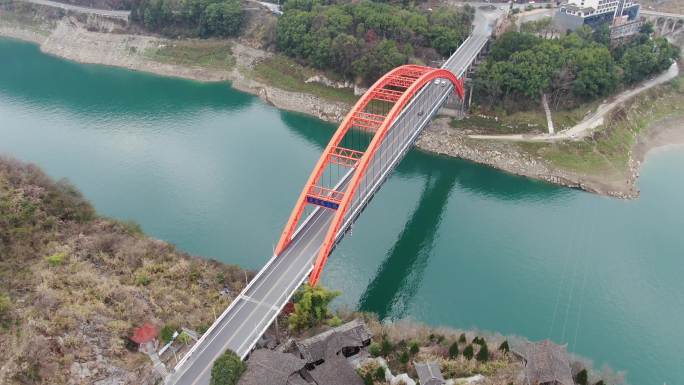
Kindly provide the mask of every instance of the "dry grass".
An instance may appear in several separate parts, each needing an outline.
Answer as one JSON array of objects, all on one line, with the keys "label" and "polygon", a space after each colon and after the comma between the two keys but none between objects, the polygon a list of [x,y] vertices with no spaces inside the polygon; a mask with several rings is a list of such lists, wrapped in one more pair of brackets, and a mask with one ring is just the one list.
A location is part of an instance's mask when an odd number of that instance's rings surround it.
[{"label": "dry grass", "polygon": [[[219,290],[227,285],[236,293],[243,287],[244,275],[239,268],[193,257],[177,251],[172,245],[143,236],[135,226],[97,217],[89,204],[67,182],[54,183],[35,167],[0,157],[0,294],[9,299],[11,309],[0,314],[3,321],[0,331],[0,361],[6,370],[0,372],[0,384],[49,384],[90,383],[96,379],[119,378],[129,383],[141,384],[151,381],[149,359],[125,348],[132,328],[150,320],[158,325],[183,326],[198,329],[213,322],[213,309],[222,310],[232,299],[218,295]],[[79,377],[79,367],[88,369],[90,377]]]}]

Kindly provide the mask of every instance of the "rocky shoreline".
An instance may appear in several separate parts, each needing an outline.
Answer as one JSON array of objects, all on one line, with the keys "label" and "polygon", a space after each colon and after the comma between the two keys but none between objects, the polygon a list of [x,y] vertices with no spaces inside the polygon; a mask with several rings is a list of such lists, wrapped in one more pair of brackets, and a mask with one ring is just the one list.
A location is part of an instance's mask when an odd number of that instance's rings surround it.
[{"label": "rocky shoreline", "polygon": [[[330,122],[339,123],[351,107],[348,103],[330,101],[310,94],[283,90],[263,83],[249,76],[256,62],[273,54],[235,41],[231,47],[236,61],[231,70],[223,70],[158,62],[144,55],[147,50],[174,44],[173,40],[160,37],[121,33],[119,23],[100,18],[90,18],[84,21],[72,16],[66,16],[51,25],[45,25],[38,29],[18,24],[0,22],[0,35],[37,43],[43,52],[77,62],[121,67],[133,70],[200,81],[229,81],[234,89],[259,96],[264,101],[280,109],[306,114]],[[503,141],[475,140],[450,127],[448,118],[437,118],[426,130],[417,141],[417,147],[428,152],[465,159],[515,174],[594,193],[626,199],[636,199],[639,194],[636,184],[639,167],[649,149],[672,143],[664,139],[640,142],[636,149],[637,155],[630,154],[629,169],[620,177],[574,173],[556,168],[526,152],[513,143]],[[670,133],[675,129],[665,130]]]},{"label": "rocky shoreline", "polygon": [[513,174],[541,180],[566,187],[580,189],[588,192],[625,199],[633,199],[638,197],[639,193],[636,187],[636,181],[638,177],[638,162],[631,161],[630,169],[627,178],[608,178],[601,176],[579,174],[551,167],[545,162],[518,148],[516,143],[496,140],[484,140],[472,139],[460,131],[449,126],[449,119],[441,117],[434,120],[417,141],[417,147],[426,151],[443,155],[460,158],[499,169]]}]

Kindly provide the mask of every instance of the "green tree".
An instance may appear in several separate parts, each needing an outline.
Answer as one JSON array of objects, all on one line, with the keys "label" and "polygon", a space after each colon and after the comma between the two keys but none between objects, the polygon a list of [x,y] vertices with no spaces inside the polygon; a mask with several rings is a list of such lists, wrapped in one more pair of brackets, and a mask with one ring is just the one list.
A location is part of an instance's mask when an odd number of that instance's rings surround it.
[{"label": "green tree", "polygon": [[382,353],[381,347],[380,344],[376,343],[372,343],[369,347],[369,352],[372,357],[377,357],[381,355]]},{"label": "green tree", "polygon": [[238,383],[239,379],[246,369],[246,365],[242,361],[234,352],[228,350],[215,361],[212,368],[211,375],[210,385],[235,385]]},{"label": "green tree", "polygon": [[403,351],[399,359],[401,363],[405,365],[408,364],[410,357],[408,351]]},{"label": "green tree", "polygon": [[588,374],[586,369],[583,369],[577,373],[575,377],[575,380],[576,384],[581,385],[587,385],[588,383]]},{"label": "green tree", "polygon": [[453,359],[457,357],[459,353],[459,349],[458,342],[456,341],[454,342],[453,342],[449,348],[449,353],[448,351],[449,357]]},{"label": "green tree", "polygon": [[363,376],[364,385],[374,385],[374,382],[373,375],[369,372]]},{"label": "green tree", "polygon": [[294,295],[294,310],[288,320],[291,329],[298,330],[315,326],[326,320],[329,315],[329,303],[341,293],[335,291],[331,291],[319,285],[314,287],[306,284]]},{"label": "green tree", "polygon": [[602,380],[600,380],[598,381],[593,385],[605,385],[604,381]]},{"label": "green tree", "polygon": [[474,349],[472,344],[470,344],[466,346],[466,347],[463,351],[463,355],[466,359],[470,360],[473,358],[474,354]]},{"label": "green tree", "polygon": [[438,25],[431,28],[430,35],[431,46],[440,54],[443,56],[448,56],[456,50],[461,43],[461,36],[458,31],[448,27],[440,25]]},{"label": "green tree", "polygon": [[420,348],[417,342],[416,341],[412,341],[410,345],[409,351],[411,355],[415,355],[419,353],[420,349]]},{"label": "green tree", "polygon": [[490,51],[490,57],[492,61],[499,61],[508,60],[513,53],[530,49],[539,44],[542,39],[529,33],[506,32],[494,42]]},{"label": "green tree", "polygon": [[594,41],[607,47],[609,46],[611,41],[610,34],[610,27],[608,23],[603,23],[593,30],[592,37]]},{"label": "green tree", "polygon": [[478,352],[476,357],[477,361],[481,362],[485,362],[489,360],[489,354],[488,347],[486,343],[482,343],[480,348]]},{"label": "green tree", "polygon": [[655,30],[652,22],[646,22],[642,24],[642,25],[639,32],[642,34],[649,35],[649,36],[654,33]]},{"label": "green tree", "polygon": [[380,366],[375,370],[374,375],[374,377],[376,381],[384,381],[385,379],[385,371],[384,367]]},{"label": "green tree", "polygon": [[609,50],[605,47],[593,47],[591,48],[584,48],[576,50],[572,56],[571,62],[574,67],[575,77],[573,84],[573,93],[578,96],[588,99],[592,99],[600,96],[604,96],[616,88],[619,79],[617,69]]},{"label": "green tree", "polygon": [[466,335],[465,333],[461,333],[461,335],[459,337],[458,342],[461,343],[465,343],[467,342]]},{"label": "green tree", "polygon": [[175,331],[175,327],[174,327],[170,325],[164,325],[161,330],[160,333],[160,338],[165,344],[171,341],[173,337],[173,335]]},{"label": "green tree", "polygon": [[407,62],[408,58],[399,49],[396,43],[390,40],[382,40],[367,53],[358,59],[354,61],[353,65],[355,75],[369,82],[373,81],[392,69]]},{"label": "green tree", "polygon": [[504,353],[508,353],[510,350],[509,344],[507,340],[506,340],[502,342],[499,347],[498,350],[504,352]]},{"label": "green tree", "polygon": [[220,36],[234,36],[238,34],[241,28],[244,18],[242,7],[238,0],[225,0],[218,3],[213,3],[207,6],[204,11],[200,26],[205,35]]},{"label": "green tree", "polygon": [[393,352],[394,347],[390,341],[385,337],[387,336],[383,336],[383,337],[380,344],[380,349],[381,353],[383,356],[387,356]]}]

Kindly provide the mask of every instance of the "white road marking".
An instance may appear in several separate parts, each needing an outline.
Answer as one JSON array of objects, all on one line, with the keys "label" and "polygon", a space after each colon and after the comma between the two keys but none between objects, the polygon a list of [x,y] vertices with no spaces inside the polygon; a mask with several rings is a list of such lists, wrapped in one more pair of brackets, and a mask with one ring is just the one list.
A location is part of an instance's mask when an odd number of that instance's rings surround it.
[{"label": "white road marking", "polygon": [[[214,355],[211,360],[213,362],[221,354],[244,326],[245,323],[250,320],[251,316],[254,315],[255,311],[251,311],[245,319],[226,342],[219,351],[217,355]],[[228,321],[224,322],[220,329],[216,333],[216,335],[204,346],[210,346],[218,335],[221,334],[225,327],[227,326],[237,313],[236,311]],[[326,226],[320,226],[318,230],[306,245],[304,248],[305,251]],[[196,385],[197,383],[211,366],[212,365],[207,365],[200,373],[196,379],[192,383],[192,385]],[[270,290],[264,295],[264,299],[268,296],[283,279],[284,278],[279,278]],[[322,213],[317,219],[312,222],[312,226],[320,220],[320,218],[325,217]],[[285,272],[289,272],[295,264],[293,263]],[[304,237],[302,237],[295,241],[297,242],[301,241]],[[263,319],[258,325],[259,325],[265,321]],[[300,253],[299,256],[304,255],[304,253]],[[292,250],[289,246],[287,250]],[[294,248],[294,244],[290,246]],[[294,260],[297,261],[299,257]],[[245,344],[243,343],[240,347],[241,347]],[[276,266],[274,265],[274,271]],[[283,277],[286,274],[282,274]]]}]

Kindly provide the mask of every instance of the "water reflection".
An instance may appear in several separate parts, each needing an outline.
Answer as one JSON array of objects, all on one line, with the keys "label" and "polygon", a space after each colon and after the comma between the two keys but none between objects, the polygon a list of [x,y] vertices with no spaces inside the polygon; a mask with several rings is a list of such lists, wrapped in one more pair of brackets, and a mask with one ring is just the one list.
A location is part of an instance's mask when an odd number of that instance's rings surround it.
[{"label": "water reflection", "polygon": [[373,279],[367,287],[360,300],[360,309],[366,311],[375,311],[382,320],[387,317],[394,318],[402,318],[406,313],[407,305],[415,294],[423,278],[424,270],[432,253],[433,244],[451,191],[456,181],[456,173],[438,170],[428,174],[425,183],[418,205],[405,225],[403,230]]}]

